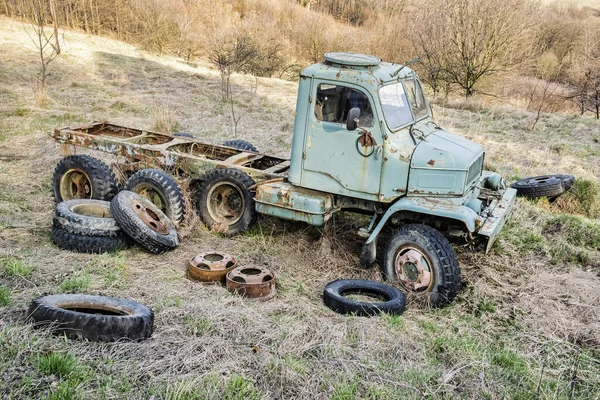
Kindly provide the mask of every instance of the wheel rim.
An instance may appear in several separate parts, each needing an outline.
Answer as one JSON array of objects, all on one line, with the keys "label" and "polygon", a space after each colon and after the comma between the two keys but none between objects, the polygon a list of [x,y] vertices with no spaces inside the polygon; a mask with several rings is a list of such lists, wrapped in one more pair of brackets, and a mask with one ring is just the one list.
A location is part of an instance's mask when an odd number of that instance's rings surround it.
[{"label": "wheel rim", "polygon": [[70,169],[61,177],[60,184],[60,195],[62,200],[83,199],[91,199],[93,195],[93,190],[90,177],[81,169]]},{"label": "wheel rim", "polygon": [[398,250],[394,259],[394,266],[397,278],[406,289],[416,292],[430,291],[434,283],[434,274],[432,268],[432,264],[430,260],[422,250],[413,246],[404,246]]},{"label": "wheel rim", "polygon": [[169,227],[165,220],[157,213],[142,203],[134,199],[131,203],[133,209],[135,213],[142,222],[145,225],[156,232],[160,234],[165,235],[169,233]]},{"label": "wheel rim", "polygon": [[212,187],[208,194],[208,211],[211,218],[216,222],[231,225],[239,221],[244,213],[245,207],[245,199],[242,190],[232,183],[226,182],[220,182]]},{"label": "wheel rim", "polygon": [[149,185],[140,185],[135,188],[134,192],[145,198],[151,202],[155,205],[162,211],[165,213],[167,212],[166,202],[163,196],[153,187]]}]

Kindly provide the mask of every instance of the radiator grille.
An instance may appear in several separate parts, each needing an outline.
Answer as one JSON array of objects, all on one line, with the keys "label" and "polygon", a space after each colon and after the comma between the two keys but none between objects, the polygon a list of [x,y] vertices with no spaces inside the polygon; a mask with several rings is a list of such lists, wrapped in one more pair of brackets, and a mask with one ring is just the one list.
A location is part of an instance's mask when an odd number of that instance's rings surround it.
[{"label": "radiator grille", "polygon": [[483,166],[484,154],[482,154],[471,166],[468,172],[467,181],[467,183],[471,183],[474,179],[481,175],[482,170]]}]

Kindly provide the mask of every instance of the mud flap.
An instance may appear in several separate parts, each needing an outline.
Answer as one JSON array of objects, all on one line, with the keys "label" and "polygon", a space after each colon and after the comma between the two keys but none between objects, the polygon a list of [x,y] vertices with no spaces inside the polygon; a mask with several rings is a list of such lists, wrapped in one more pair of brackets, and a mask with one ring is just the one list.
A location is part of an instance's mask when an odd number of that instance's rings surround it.
[{"label": "mud flap", "polygon": [[360,265],[364,266],[368,266],[374,263],[376,259],[376,252],[377,238],[369,242],[368,241],[363,245],[360,256],[359,261]]}]

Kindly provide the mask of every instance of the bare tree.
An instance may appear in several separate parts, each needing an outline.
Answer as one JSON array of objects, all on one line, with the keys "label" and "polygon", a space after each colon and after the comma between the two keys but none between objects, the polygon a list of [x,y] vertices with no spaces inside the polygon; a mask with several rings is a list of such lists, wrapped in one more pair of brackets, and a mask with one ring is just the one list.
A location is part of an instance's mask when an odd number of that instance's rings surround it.
[{"label": "bare tree", "polygon": [[581,50],[575,58],[574,65],[571,71],[570,81],[574,88],[574,92],[571,98],[579,106],[581,115],[588,111],[593,113],[596,119],[600,119],[600,24],[596,23],[591,23],[587,25],[583,31],[582,36]]},{"label": "bare tree", "polygon": [[45,25],[50,13],[48,8],[48,4],[46,0],[30,0],[22,2],[23,10],[23,14],[28,17],[29,22],[27,32],[38,52],[40,64],[40,68],[38,78],[38,89],[40,93],[45,93],[47,79],[49,75],[49,65],[55,59],[59,53],[59,49],[55,44],[55,35],[59,34],[57,28],[51,31],[47,30]]},{"label": "bare tree", "polygon": [[423,56],[423,63],[432,77],[460,87],[467,98],[472,95],[476,84],[484,77],[492,76],[507,69],[514,63],[516,44],[528,27],[526,17],[529,12],[530,3],[526,0],[508,0],[501,2],[494,0],[429,0],[420,5],[416,12],[411,30],[417,53]]}]

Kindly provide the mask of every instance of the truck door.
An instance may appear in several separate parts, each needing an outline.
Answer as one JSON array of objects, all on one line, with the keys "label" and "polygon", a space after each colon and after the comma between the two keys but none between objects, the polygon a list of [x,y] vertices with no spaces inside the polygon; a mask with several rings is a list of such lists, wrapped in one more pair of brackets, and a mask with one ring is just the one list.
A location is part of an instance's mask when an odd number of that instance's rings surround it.
[{"label": "truck door", "polygon": [[[324,191],[356,197],[376,200],[380,187],[382,136],[372,99],[367,92],[357,86],[314,80],[311,92],[311,107],[313,111],[309,113],[304,145],[304,156],[302,178],[302,186]],[[347,131],[346,120],[349,110],[356,107],[360,109],[359,125],[367,130],[369,134],[364,134],[361,130]]]}]

